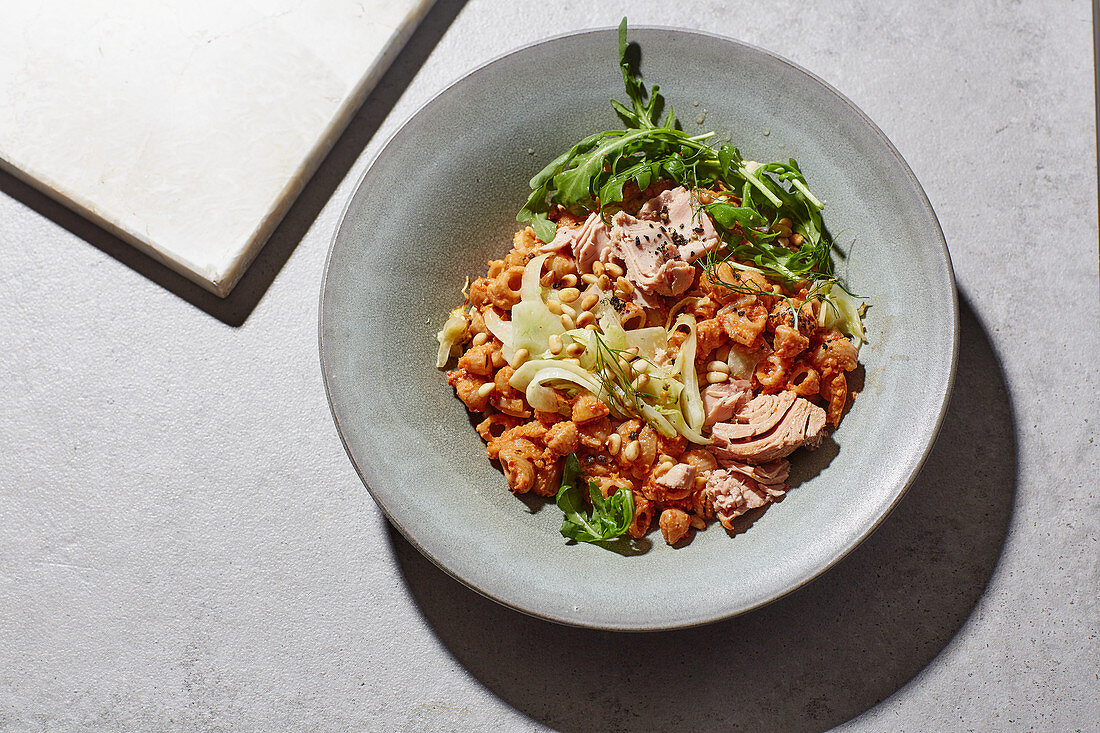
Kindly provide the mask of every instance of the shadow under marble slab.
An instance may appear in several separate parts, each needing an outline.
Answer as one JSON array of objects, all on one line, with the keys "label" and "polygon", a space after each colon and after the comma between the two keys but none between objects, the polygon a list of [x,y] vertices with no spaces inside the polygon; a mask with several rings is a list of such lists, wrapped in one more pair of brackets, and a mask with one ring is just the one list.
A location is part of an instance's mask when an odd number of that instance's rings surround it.
[{"label": "shadow under marble slab", "polygon": [[0,193],[12,197],[141,275],[224,323],[234,327],[243,325],[305,235],[463,7],[467,0],[437,0],[403,47],[321,163],[229,296],[220,298],[7,172],[0,171]]}]

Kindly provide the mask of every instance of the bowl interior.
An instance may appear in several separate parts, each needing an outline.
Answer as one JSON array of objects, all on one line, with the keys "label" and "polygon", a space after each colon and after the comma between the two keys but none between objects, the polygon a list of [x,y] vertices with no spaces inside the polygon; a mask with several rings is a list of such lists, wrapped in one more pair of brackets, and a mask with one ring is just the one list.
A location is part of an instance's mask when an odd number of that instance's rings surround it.
[{"label": "bowl interior", "polygon": [[944,240],[927,199],[895,149],[853,105],[815,77],[782,59],[728,39],[667,29],[634,29],[646,83],[658,83],[688,132],[713,130],[739,147],[745,157],[763,161],[796,158],[815,193],[827,201],[825,220],[847,256],[837,262],[852,291],[870,299],[869,342],[861,351],[865,386],[841,426],[819,450],[794,456],[792,490],[744,532],[731,537],[716,523],[681,550],[668,548],[655,531],[648,551],[625,555],[587,544],[567,545],[558,531],[562,515],[553,504],[512,497],[499,470],[490,464],[468,414],[434,365],[435,333],[460,298],[464,279],[484,274],[486,262],[507,252],[530,179],[546,162],[592,131],[620,126],[607,101],[624,98],[613,29],[556,38],[500,58],[459,81],[424,107],[391,139],[362,179],[347,209],[332,246],[321,296],[321,362],[333,412],[349,454],[378,503],[403,533],[434,562],[475,589],[516,609],[566,623],[614,629],[670,628],[707,622],[757,607],[808,581],[845,555],[879,523],[910,483],[935,437],[953,374],[957,325],[954,286]]}]

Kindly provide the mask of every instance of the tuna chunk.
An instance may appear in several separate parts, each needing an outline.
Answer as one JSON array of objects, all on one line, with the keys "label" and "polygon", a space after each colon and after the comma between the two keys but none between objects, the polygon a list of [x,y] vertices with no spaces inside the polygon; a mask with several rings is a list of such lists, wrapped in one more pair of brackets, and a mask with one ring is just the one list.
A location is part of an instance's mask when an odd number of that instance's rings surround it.
[{"label": "tuna chunk", "polygon": [[539,252],[555,252],[560,250],[567,246],[571,246],[575,236],[579,230],[572,228],[558,225],[555,236],[551,242],[543,244],[539,248]]},{"label": "tuna chunk", "polygon": [[663,475],[654,480],[657,485],[667,490],[668,498],[681,498],[693,492],[696,473],[695,466],[683,463],[677,463]]},{"label": "tuna chunk", "polygon": [[716,423],[723,422],[731,418],[748,402],[752,395],[750,381],[735,378],[723,383],[708,385],[702,392],[702,398],[705,415],[704,427],[710,427]]},{"label": "tuna chunk", "polygon": [[556,252],[569,247],[577,262],[579,272],[584,273],[591,272],[593,263],[598,260],[609,261],[614,250],[610,230],[597,212],[592,212],[580,228],[572,228],[559,225],[554,240],[539,247],[539,252]]},{"label": "tuna chunk", "polygon": [[763,486],[786,489],[786,482],[790,472],[790,464],[785,459],[779,459],[760,465],[752,465],[735,461],[722,461],[722,467],[752,479]]},{"label": "tuna chunk", "polygon": [[710,217],[697,208],[689,191],[682,186],[664,192],[647,202],[635,218],[624,212],[617,213],[612,220],[611,238],[618,256],[622,258],[626,266],[626,276],[642,293],[672,296],[680,295],[692,285],[696,270],[689,264],[695,259],[718,248],[721,243]]},{"label": "tuna chunk", "polygon": [[680,258],[679,250],[663,229],[657,222],[635,218],[624,212],[617,212],[613,218],[612,238],[615,242],[616,253],[625,263],[626,276],[637,288],[647,293],[672,296],[681,294],[691,286],[695,275],[695,268]]},{"label": "tuna chunk", "polygon": [[752,399],[735,413],[732,421],[715,425],[713,430],[716,438],[720,437],[726,441],[738,440],[762,434],[773,428],[782,418],[794,402],[797,396],[794,392],[785,391],[777,394],[763,394]]},{"label": "tuna chunk", "polygon": [[732,520],[748,511],[761,507],[784,494],[787,487],[783,485],[770,485],[762,484],[737,471],[730,469],[720,469],[712,472],[708,478],[704,491],[706,503],[713,507],[715,515],[726,529],[733,529]]},{"label": "tuna chunk", "polygon": [[[734,423],[718,423],[712,429],[713,444],[709,450],[721,461],[737,461],[755,465],[766,464],[776,459],[785,457],[800,447],[816,448],[821,442],[827,415],[823,409],[799,397],[787,401],[789,406],[776,424],[765,432],[755,433],[746,439],[737,439],[731,436],[742,434],[747,426]],[[738,415],[745,414],[756,400],[754,398]],[[769,412],[768,421],[774,413]]]},{"label": "tuna chunk", "polygon": [[672,241],[679,249],[680,257],[689,263],[704,254],[719,248],[720,240],[709,216],[699,208],[690,191],[682,186],[664,192],[647,202],[639,212],[639,218],[658,221],[665,225]]},{"label": "tuna chunk", "polygon": [[597,212],[592,212],[580,230],[576,233],[572,243],[572,250],[577,263],[578,271],[582,273],[591,273],[593,263],[597,261],[609,261],[613,249],[610,230]]}]

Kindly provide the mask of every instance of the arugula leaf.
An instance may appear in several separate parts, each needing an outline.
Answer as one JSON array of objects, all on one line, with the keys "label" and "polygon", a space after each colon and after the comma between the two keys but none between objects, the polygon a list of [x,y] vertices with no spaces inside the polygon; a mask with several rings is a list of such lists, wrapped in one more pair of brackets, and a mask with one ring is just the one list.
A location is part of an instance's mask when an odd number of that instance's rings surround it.
[{"label": "arugula leaf", "polygon": [[[820,214],[824,204],[811,193],[795,160],[762,164],[744,160],[738,148],[725,144],[715,149],[705,141],[715,133],[692,136],[678,129],[670,106],[663,126],[657,120],[664,103],[657,84],[648,92],[628,51],[626,17],[618,28],[618,57],[629,105],[611,99],[611,106],[627,127],[621,130],[606,130],[587,137],[553,160],[530,181],[532,191],[516,220],[530,223],[540,240],[550,242],[558,229],[548,216],[552,205],[559,205],[579,216],[622,201],[626,184],[632,182],[642,191],[661,177],[691,188],[713,188],[727,191],[719,199],[702,207],[714,219],[725,244],[725,256],[752,263],[766,276],[788,284],[832,277],[831,244]],[[801,245],[781,245],[778,241],[783,219],[790,221],[790,231],[802,236]]]},{"label": "arugula leaf", "polygon": [[587,508],[580,473],[580,464],[576,454],[570,454],[565,460],[561,485],[556,497],[557,506],[566,514],[561,529],[561,535],[573,540],[587,542],[598,542],[612,539],[625,533],[633,521],[634,507],[632,494],[627,488],[620,488],[615,494],[605,499],[595,483],[590,481],[587,486],[592,505],[592,511],[590,516]]},{"label": "arugula leaf", "polygon": [[517,221],[530,223],[541,241],[549,242],[556,233],[556,226],[548,217],[551,204],[560,204],[577,215],[623,200],[623,185],[632,180],[642,189],[662,175],[684,185],[696,186],[714,183],[720,170],[719,161],[712,148],[703,141],[714,134],[691,136],[676,128],[675,119],[670,106],[664,125],[658,125],[658,116],[665,103],[656,84],[647,92],[628,53],[626,17],[619,26],[619,61],[630,106],[611,99],[612,107],[625,123],[626,129],[599,132],[584,139],[549,164],[530,181],[532,193],[517,216]]},{"label": "arugula leaf", "polygon": [[[627,41],[627,18],[623,17],[618,29],[618,40],[619,62],[623,77],[625,90],[633,106],[632,110],[616,100],[611,100],[612,107],[628,126],[635,129],[654,128],[658,126],[656,118],[663,103],[663,98],[659,93],[659,86],[653,85],[652,94],[648,94],[628,53],[629,45]],[[672,118],[671,109],[665,124],[671,129]],[[648,104],[645,100],[649,96]]]}]

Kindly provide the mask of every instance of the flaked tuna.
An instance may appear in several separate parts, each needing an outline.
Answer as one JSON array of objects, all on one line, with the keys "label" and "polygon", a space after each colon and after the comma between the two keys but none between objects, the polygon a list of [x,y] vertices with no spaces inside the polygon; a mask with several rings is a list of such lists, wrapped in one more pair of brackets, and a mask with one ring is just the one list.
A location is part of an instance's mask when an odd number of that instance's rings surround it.
[{"label": "flaked tuna", "polygon": [[617,213],[612,220],[611,239],[615,248],[615,254],[624,261],[627,278],[643,293],[678,296],[692,286],[696,271],[690,263],[695,259],[718,248],[721,243],[710,217],[697,207],[690,192],[682,186],[664,192],[647,202],[635,218],[624,212]]},{"label": "flaked tuna", "polygon": [[580,228],[573,228],[559,225],[552,241],[539,247],[539,252],[557,252],[568,247],[576,260],[579,273],[591,273],[593,263],[597,261],[609,261],[614,252],[610,229],[597,212],[592,212]]},{"label": "flaked tuna", "polygon": [[785,484],[771,485],[761,483],[733,469],[723,468],[712,472],[707,480],[704,492],[705,500],[724,527],[733,529],[732,521],[737,517],[749,511],[763,506],[784,494],[787,488]]},{"label": "flaked tuna", "polygon": [[680,257],[679,250],[659,224],[653,221],[635,218],[624,212],[617,212],[613,218],[612,238],[615,243],[616,253],[624,262],[626,277],[637,288],[647,293],[671,296],[679,295],[691,287],[695,274],[695,268]]},{"label": "flaked tuna", "polygon": [[751,383],[746,380],[734,378],[726,382],[709,385],[703,389],[701,394],[705,416],[704,427],[709,427],[713,425],[730,419],[752,398]]},{"label": "flaked tuna", "polygon": [[[744,434],[749,423],[717,423],[712,430],[713,443],[709,449],[719,461],[736,461],[756,465],[765,464],[788,455],[800,447],[816,448],[822,440],[827,415],[823,409],[800,397],[786,398],[776,404],[788,403],[788,407],[774,426],[762,433],[754,433],[746,439],[738,439],[732,436]],[[735,416],[740,419],[759,398],[755,398]],[[767,421],[771,421],[776,413],[774,410],[767,412]]]},{"label": "flaked tuna", "polygon": [[727,441],[740,440],[765,433],[779,423],[796,399],[797,395],[789,390],[774,394],[763,394],[751,399],[732,416],[732,420],[714,425],[714,432],[716,437]]},{"label": "flaked tuna", "polygon": [[576,234],[572,241],[572,251],[577,263],[578,271],[582,273],[590,273],[593,265],[596,261],[606,262],[610,260],[613,248],[610,230],[598,213],[593,212],[589,216],[582,227]]},{"label": "flaked tuna", "polygon": [[555,252],[559,251],[567,246],[572,246],[575,236],[580,231],[574,228],[558,225],[554,238],[549,242],[544,244],[539,247],[539,252]]},{"label": "flaked tuna", "polygon": [[653,482],[665,490],[669,499],[683,498],[694,492],[695,487],[696,467],[685,463],[677,463]]},{"label": "flaked tuna", "polygon": [[753,465],[735,461],[722,461],[722,467],[752,479],[759,484],[777,488],[781,487],[785,490],[790,471],[790,463],[784,459],[778,459],[761,465]]},{"label": "flaked tuna", "polygon": [[663,192],[646,203],[639,212],[639,218],[658,221],[664,225],[674,245],[678,247],[681,258],[690,262],[701,256],[718,248],[721,242],[710,218],[702,209],[689,190],[682,186]]}]

